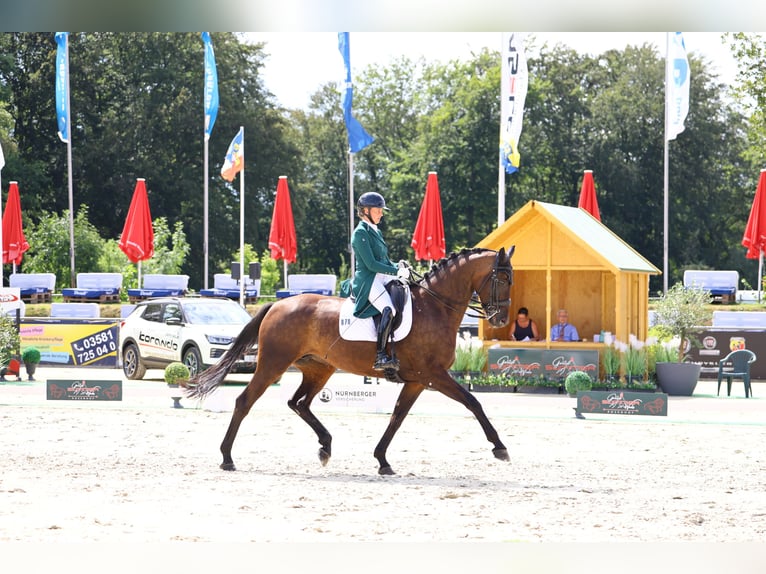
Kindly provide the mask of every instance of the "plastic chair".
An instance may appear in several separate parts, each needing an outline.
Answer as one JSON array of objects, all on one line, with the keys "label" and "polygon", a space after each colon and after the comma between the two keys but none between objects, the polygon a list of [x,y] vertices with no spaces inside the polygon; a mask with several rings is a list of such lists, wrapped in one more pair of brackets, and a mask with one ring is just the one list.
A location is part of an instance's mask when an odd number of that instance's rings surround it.
[{"label": "plastic chair", "polygon": [[[752,395],[750,376],[750,366],[756,359],[755,353],[746,349],[739,349],[731,352],[718,362],[718,381],[717,394],[719,394],[723,377],[727,380],[727,396],[731,395],[732,379],[736,377],[742,378],[744,383],[746,399]],[[724,371],[724,365],[731,362],[732,370]]]}]

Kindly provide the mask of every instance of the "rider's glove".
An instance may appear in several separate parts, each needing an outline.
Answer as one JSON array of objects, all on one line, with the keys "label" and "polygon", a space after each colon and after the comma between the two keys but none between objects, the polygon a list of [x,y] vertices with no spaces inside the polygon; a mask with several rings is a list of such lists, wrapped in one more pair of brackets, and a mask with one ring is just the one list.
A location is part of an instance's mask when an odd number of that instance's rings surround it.
[{"label": "rider's glove", "polygon": [[397,277],[399,281],[403,283],[407,283],[410,277],[410,270],[406,267],[400,267],[397,272]]},{"label": "rider's glove", "polygon": [[398,268],[405,268],[409,269],[410,267],[410,265],[408,261],[406,260],[400,260],[398,263]]}]

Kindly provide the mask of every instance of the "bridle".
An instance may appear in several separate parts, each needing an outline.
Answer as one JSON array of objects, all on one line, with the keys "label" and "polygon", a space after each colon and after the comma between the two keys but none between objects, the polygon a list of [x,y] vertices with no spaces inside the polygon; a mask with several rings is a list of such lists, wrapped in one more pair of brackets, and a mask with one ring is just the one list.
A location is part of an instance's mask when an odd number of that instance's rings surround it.
[{"label": "bridle", "polygon": [[[512,285],[513,281],[513,270],[510,263],[501,265],[500,262],[500,255],[499,251],[495,258],[491,273],[486,276],[479,288],[480,292],[489,280],[490,284],[490,293],[488,303],[483,303],[473,295],[468,306],[471,310],[477,313],[476,317],[490,321],[500,312],[502,308],[509,308],[511,302],[510,297],[506,299],[500,300],[498,295],[499,287],[506,284]],[[505,279],[500,278],[501,274],[505,275]],[[481,304],[480,309],[476,304]]]},{"label": "bridle", "polygon": [[[512,285],[513,279],[513,271],[510,261],[506,264],[500,264],[500,252],[497,252],[491,272],[485,278],[477,291],[482,291],[487,283],[490,282],[490,292],[488,302],[484,303],[477,297],[475,291],[468,304],[468,309],[474,313],[465,313],[470,317],[490,321],[504,308],[510,307],[511,299],[499,299],[499,287],[507,283]],[[450,302],[423,283],[418,283],[422,289],[452,311],[459,312],[458,304]],[[501,279],[501,275],[506,276]]]}]

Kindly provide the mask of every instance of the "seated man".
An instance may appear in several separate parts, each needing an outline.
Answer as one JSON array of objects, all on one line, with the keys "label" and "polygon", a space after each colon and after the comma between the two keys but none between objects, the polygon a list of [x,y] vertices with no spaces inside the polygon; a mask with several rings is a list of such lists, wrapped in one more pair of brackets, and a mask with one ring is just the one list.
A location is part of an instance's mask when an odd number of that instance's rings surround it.
[{"label": "seated man", "polygon": [[579,336],[576,328],[568,322],[568,312],[564,309],[560,309],[558,312],[558,323],[551,328],[550,341],[579,341]]}]

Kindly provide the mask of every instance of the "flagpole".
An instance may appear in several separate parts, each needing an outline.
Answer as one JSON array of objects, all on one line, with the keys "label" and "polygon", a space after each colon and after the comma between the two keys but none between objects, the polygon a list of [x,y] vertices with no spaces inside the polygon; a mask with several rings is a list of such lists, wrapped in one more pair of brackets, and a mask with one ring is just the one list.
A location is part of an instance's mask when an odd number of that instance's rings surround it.
[{"label": "flagpole", "polygon": [[204,87],[203,92],[204,114],[204,164],[203,175],[204,179],[203,194],[203,242],[204,276],[203,282],[204,288],[208,288],[209,278],[209,154],[209,139],[217,116],[219,104],[217,71],[211,37],[209,32],[202,32],[201,36],[204,46]]},{"label": "flagpole", "polygon": [[668,125],[669,109],[668,88],[670,73],[670,32],[666,32],[665,86],[664,119],[664,147],[663,188],[663,293],[667,295],[668,287],[668,264],[669,242],[668,238],[669,204],[669,154]]},{"label": "flagpole", "polygon": [[499,228],[505,221],[505,169],[503,165],[502,154],[501,150],[499,160],[498,187],[498,199],[497,222]]},{"label": "flagpole", "polygon": [[67,35],[65,48],[66,66],[66,99],[67,121],[67,151],[68,173],[68,194],[69,216],[70,254],[70,281],[72,287],[76,287],[75,272],[74,224],[73,203],[72,155],[71,132],[70,82],[69,77],[69,42]]},{"label": "flagpole", "polygon": [[208,137],[205,133],[204,140],[204,164],[203,175],[204,181],[203,204],[203,245],[204,267],[204,276],[203,285],[206,290],[208,287],[208,182],[209,178],[208,155]]},{"label": "flagpole", "polygon": [[3,278],[4,274],[3,257],[2,258],[3,244],[2,224],[3,210],[2,182],[2,169],[4,165],[4,159],[1,144],[0,146],[0,158],[2,158],[2,165],[0,165],[0,288],[4,287],[4,282]]},{"label": "flagpole", "polygon": [[[502,104],[503,92],[503,86],[502,84],[504,79],[501,73],[501,84],[500,95],[501,99],[500,112],[500,146],[498,159],[499,163],[498,182],[498,199],[497,222],[499,228],[505,222],[505,169],[503,163],[503,157],[502,141],[504,129],[503,128],[503,108]],[[503,35],[501,32],[500,37],[501,48],[500,52],[501,62],[501,70],[502,68],[502,63],[504,43]]]},{"label": "flagpole", "polygon": [[353,277],[355,272],[355,261],[354,252],[351,243],[352,236],[354,228],[354,165],[354,154],[349,150],[348,155],[349,177],[349,237],[348,250],[350,254],[350,269],[351,277]]},{"label": "flagpole", "polygon": [[[245,282],[244,261],[244,245],[245,201],[244,185],[245,175],[245,168],[244,165],[240,173],[240,258],[240,304],[243,308],[245,307],[244,298],[244,286]],[[244,164],[245,153],[244,140],[244,126],[241,126],[240,129],[242,133],[242,152],[241,154],[243,163]]]}]

